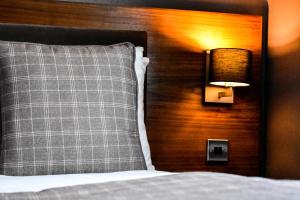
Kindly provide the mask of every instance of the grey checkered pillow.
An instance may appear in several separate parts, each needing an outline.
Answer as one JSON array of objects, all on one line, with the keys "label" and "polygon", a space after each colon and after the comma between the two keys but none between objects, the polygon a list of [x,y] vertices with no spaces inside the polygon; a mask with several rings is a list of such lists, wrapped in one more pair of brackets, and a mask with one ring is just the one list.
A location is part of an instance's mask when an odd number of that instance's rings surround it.
[{"label": "grey checkered pillow", "polygon": [[2,146],[1,150],[0,173],[6,175],[34,175],[105,172],[146,169],[145,163],[139,139],[137,120],[137,83],[134,68],[134,46],[129,43],[125,43],[108,46],[70,46],[48,45],[29,43],[0,41],[1,103]]}]

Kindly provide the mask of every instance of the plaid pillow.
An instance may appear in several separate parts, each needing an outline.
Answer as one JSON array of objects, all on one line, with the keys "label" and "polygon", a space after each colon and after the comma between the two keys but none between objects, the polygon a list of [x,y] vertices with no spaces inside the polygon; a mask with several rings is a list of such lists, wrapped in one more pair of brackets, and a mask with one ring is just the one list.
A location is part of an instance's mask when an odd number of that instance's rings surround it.
[{"label": "plaid pillow", "polygon": [[69,46],[36,44],[32,43],[0,41],[1,102],[2,134],[0,173],[6,175],[43,175],[54,174],[107,172],[146,169],[145,163],[140,144],[137,123],[137,83],[134,68],[134,46],[129,43],[125,43],[108,46]]}]

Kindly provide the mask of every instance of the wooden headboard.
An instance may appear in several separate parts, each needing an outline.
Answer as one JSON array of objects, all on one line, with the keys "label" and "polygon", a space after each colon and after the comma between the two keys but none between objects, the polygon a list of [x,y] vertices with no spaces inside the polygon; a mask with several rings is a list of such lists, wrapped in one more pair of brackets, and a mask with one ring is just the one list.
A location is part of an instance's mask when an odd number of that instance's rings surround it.
[{"label": "wooden headboard", "polygon": [[[91,29],[124,30],[147,32],[148,54],[151,62],[147,72],[146,121],[147,130],[154,164],[158,170],[179,171],[186,171],[201,170],[226,172],[247,175],[258,175],[260,166],[261,89],[262,85],[261,75],[262,69],[262,17],[257,15],[247,15],[199,11],[194,11],[170,9],[131,7],[58,2],[53,1],[17,0],[1,0],[0,5],[0,23],[11,23],[45,25]],[[252,76],[253,78],[251,87],[235,90],[235,102],[232,106],[216,105],[202,105],[205,61],[204,50],[218,47],[235,47],[253,50]],[[221,165],[211,165],[206,162],[206,145],[207,139],[217,139],[229,139],[229,163]]]}]

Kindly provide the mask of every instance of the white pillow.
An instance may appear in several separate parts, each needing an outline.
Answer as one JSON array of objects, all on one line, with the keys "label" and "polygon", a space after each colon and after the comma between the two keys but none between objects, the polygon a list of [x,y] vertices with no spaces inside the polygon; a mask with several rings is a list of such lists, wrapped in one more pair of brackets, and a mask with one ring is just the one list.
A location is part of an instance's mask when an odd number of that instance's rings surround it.
[{"label": "white pillow", "polygon": [[143,47],[135,47],[136,58],[135,59],[135,70],[137,78],[138,84],[138,121],[139,135],[141,143],[142,149],[146,164],[148,170],[153,170],[155,169],[153,165],[152,165],[150,149],[147,137],[145,124],[144,121],[144,84],[146,68],[149,62],[149,58],[145,57],[143,57]]}]

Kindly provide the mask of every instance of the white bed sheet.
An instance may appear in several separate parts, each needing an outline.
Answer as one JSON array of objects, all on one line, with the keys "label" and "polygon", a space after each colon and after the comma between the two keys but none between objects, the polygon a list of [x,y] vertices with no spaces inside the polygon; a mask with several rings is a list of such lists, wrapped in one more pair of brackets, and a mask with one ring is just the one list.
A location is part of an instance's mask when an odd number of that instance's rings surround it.
[{"label": "white bed sheet", "polygon": [[78,174],[55,175],[35,176],[23,176],[19,177],[15,176],[8,176],[0,175],[0,193],[26,192],[36,192],[47,189],[52,188],[70,186],[85,184],[100,183],[112,181],[125,180],[129,180],[141,178],[147,178],[166,175],[172,174],[173,173],[151,170],[138,170],[136,171],[128,171],[108,173],[100,173]]}]

